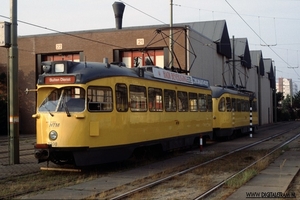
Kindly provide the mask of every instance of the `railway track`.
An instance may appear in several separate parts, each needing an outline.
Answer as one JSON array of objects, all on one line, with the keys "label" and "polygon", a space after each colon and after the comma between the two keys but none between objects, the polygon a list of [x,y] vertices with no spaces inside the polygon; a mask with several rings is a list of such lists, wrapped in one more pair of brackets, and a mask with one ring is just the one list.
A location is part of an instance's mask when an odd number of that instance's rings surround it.
[{"label": "railway track", "polygon": [[287,145],[295,140],[299,137],[300,137],[300,133],[298,133],[298,134],[291,138],[286,141],[285,141],[280,144],[279,144],[272,150],[264,156],[257,160],[245,167],[241,170],[235,173],[229,177],[219,183],[205,192],[193,199],[195,200],[199,200],[209,196],[210,195],[218,189],[222,187],[225,183],[241,174],[258,163],[275,153],[277,151],[284,147],[286,145]]},{"label": "railway track", "polygon": [[[109,196],[109,193],[113,191],[119,191],[120,189],[120,176],[126,176],[127,166],[123,167],[120,164],[120,167],[113,170],[109,169],[105,170],[105,169],[93,169],[89,171],[85,168],[79,175],[75,175],[72,179],[67,181],[67,184],[62,181],[59,181],[59,184],[53,182],[54,188],[58,189],[60,184],[62,187],[67,185],[72,188],[72,184],[76,184],[90,180],[97,179],[100,177],[116,177],[115,183],[118,184],[108,190],[104,189],[97,189],[97,191],[91,191],[92,196],[87,196],[84,198],[92,199],[93,197],[97,198],[107,194],[108,194],[107,199],[113,198],[117,198],[122,193],[130,195],[129,193],[131,190],[135,190],[139,187],[135,184],[145,183],[141,186],[145,189],[134,191],[135,194],[141,193],[146,190],[154,191],[152,189],[160,186],[158,185],[164,184],[169,181],[172,182],[172,179],[176,179],[176,182],[179,182],[177,178],[189,173],[187,168],[193,168],[185,166],[187,165],[177,167],[172,166],[178,171],[172,175],[169,172],[169,170],[160,172],[156,172],[153,176],[149,175],[144,177],[140,179],[136,178],[132,181],[121,186],[124,189],[119,192],[113,192],[115,196]],[[187,155],[191,154],[195,157],[210,157],[212,161],[207,160],[202,164],[198,164],[200,168],[204,168],[205,165],[209,165],[217,160],[216,155],[218,154],[219,160],[226,160],[226,156],[220,155],[220,154],[216,152],[222,152],[226,151],[227,156],[234,155],[229,153],[229,149],[234,145],[228,144],[228,142],[217,142],[204,148],[204,151],[200,153],[198,149],[194,151],[185,153]],[[265,142],[273,140],[274,136],[282,137],[295,129],[299,127],[299,123],[294,122],[290,123],[279,124],[274,126],[269,126],[266,128],[262,128],[253,136],[256,137],[264,131],[268,131],[272,132],[273,137],[268,137],[264,139]],[[19,190],[17,194],[11,196],[7,195],[5,196],[9,198],[18,196],[22,196],[26,194],[29,196],[33,194],[38,191],[48,190],[52,188],[49,179],[47,187],[42,184],[35,190],[26,191],[26,189]],[[248,136],[236,140],[228,141],[234,144],[240,143],[240,146],[244,146],[244,141],[248,141]],[[58,172],[52,172],[51,176],[62,177],[71,175],[70,173]],[[76,181],[75,176],[86,176],[86,180]],[[97,175],[93,178],[88,178],[93,170],[97,171],[98,170]],[[18,180],[20,183],[18,176],[22,175],[22,176],[26,175],[26,171],[13,178]],[[40,166],[35,170],[31,170],[29,174],[35,172],[40,172]],[[230,147],[226,150],[218,149],[223,145]],[[255,146],[258,146],[257,142],[251,145],[247,148],[255,148]],[[231,150],[235,152],[242,151],[240,148],[236,148]],[[156,177],[160,177],[164,180],[160,184]],[[139,168],[141,165],[133,165],[129,168]],[[43,172],[41,177],[47,177],[47,173],[51,172]],[[279,131],[287,128],[288,127],[295,127],[288,130],[289,131]],[[55,198],[56,191],[52,191],[51,195]],[[151,189],[148,189],[144,186],[148,184]],[[13,179],[8,179],[4,182],[8,181],[13,182]],[[34,179],[39,179],[40,176],[37,173],[37,178]],[[126,190],[126,184],[130,188]],[[151,174],[150,171],[144,173]],[[96,187],[101,188],[101,184]],[[72,197],[72,196],[68,198],[79,198],[77,197]],[[38,165],[34,159],[33,159],[36,164],[33,165]],[[197,168],[195,164],[194,166],[195,170]],[[74,185],[75,189],[78,186]],[[163,162],[170,162],[167,160]],[[166,177],[171,176],[170,179]],[[104,186],[104,188],[106,187],[106,182]],[[30,155],[32,159],[34,157]],[[232,175],[232,173],[226,175]],[[143,165],[148,165],[144,163]],[[214,182],[216,186],[217,183]],[[219,157],[223,156],[223,158]],[[177,175],[173,175],[177,173]],[[242,142],[239,141],[242,140]],[[181,165],[183,161],[182,160]],[[1,200],[1,194],[0,197]]]},{"label": "railway track", "polygon": [[[33,146],[33,145],[35,141],[35,136],[33,135],[23,135],[25,136],[20,136],[19,141],[19,151],[20,159],[23,160],[28,157],[33,156],[34,151]],[[9,149],[9,138],[5,136],[1,136],[0,139],[0,165],[8,165],[9,158],[10,154]]]},{"label": "railway track", "polygon": [[[230,180],[240,175],[247,170],[254,166],[268,157],[270,157],[291,142],[300,137],[300,129],[295,135],[295,129],[281,132],[274,135],[253,143],[231,151],[208,161],[203,163],[188,167],[189,168],[171,174],[165,177],[159,178],[148,183],[127,191],[119,192],[118,195],[113,195],[106,197],[113,200],[120,199],[134,198],[133,199],[142,197],[147,198],[147,197],[157,199],[169,198],[173,199],[172,194],[168,194],[165,196],[156,191],[164,191],[168,193],[174,193],[175,190],[180,191],[180,186],[189,187],[188,185],[184,185],[184,183],[187,180],[192,183],[197,181],[198,177],[202,176],[196,172],[197,176],[195,175],[195,171],[202,167],[210,164],[217,163],[221,160],[226,159],[226,157],[233,156],[241,152],[251,148],[259,146],[268,141],[280,138],[278,142],[271,147],[270,150],[256,160],[252,161],[239,169],[235,172],[232,172],[228,174],[221,180],[216,184],[212,186],[205,185],[201,188],[209,188],[207,189],[199,189],[192,187],[190,192],[184,192],[184,194],[175,194],[174,198],[184,198],[184,195],[189,195],[189,197],[194,195],[193,199],[202,199],[209,196],[214,192],[222,187],[226,183]],[[281,142],[283,134],[289,134],[294,135]],[[192,195],[193,191],[203,191],[198,194],[196,193]],[[172,191],[174,192],[166,191],[173,187]],[[100,193],[96,198],[100,196],[103,197]],[[187,178],[192,176],[197,178]],[[173,182],[177,182],[175,186]],[[181,185],[180,182],[183,182]]]}]

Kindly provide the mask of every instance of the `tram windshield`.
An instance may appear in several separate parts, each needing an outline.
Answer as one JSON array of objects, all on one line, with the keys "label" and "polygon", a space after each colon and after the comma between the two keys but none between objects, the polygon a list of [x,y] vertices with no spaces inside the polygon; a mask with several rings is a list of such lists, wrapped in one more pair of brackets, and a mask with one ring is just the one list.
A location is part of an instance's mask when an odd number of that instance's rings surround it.
[{"label": "tram windshield", "polygon": [[53,116],[52,112],[66,112],[67,115],[70,116],[70,112],[80,112],[84,110],[85,108],[85,91],[83,88],[75,87],[65,87],[63,88],[57,88],[52,91],[44,100],[40,106],[38,110],[41,112],[46,111],[44,112],[49,112],[49,114]]}]

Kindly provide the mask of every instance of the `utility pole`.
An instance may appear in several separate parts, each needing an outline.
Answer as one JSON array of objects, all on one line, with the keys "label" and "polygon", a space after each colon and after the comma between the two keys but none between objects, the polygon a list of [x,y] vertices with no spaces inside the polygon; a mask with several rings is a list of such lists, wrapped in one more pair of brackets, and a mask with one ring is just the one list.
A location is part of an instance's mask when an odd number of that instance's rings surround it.
[{"label": "utility pole", "polygon": [[236,86],[236,73],[235,58],[235,42],[234,35],[232,39],[233,53],[233,85]]},{"label": "utility pole", "polygon": [[169,67],[172,67],[173,65],[173,0],[170,0],[170,30],[169,45]]},{"label": "utility pole", "polygon": [[274,64],[274,75],[275,81],[274,96],[274,112],[275,112],[274,117],[274,119],[275,117],[274,122],[277,123],[277,104],[276,89],[276,67]]},{"label": "utility pole", "polygon": [[11,0],[11,5],[10,9],[11,13],[11,34],[10,32],[11,44],[9,50],[9,125],[10,153],[10,164],[19,164],[19,107],[19,102],[18,93],[19,89],[18,84],[18,56],[17,33],[17,0]]}]

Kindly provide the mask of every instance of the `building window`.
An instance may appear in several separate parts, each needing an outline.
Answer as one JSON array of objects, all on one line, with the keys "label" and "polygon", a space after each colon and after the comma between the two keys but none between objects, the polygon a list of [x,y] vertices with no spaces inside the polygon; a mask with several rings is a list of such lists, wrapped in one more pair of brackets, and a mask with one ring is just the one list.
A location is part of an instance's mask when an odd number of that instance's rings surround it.
[{"label": "building window", "polygon": [[126,51],[121,52],[121,59],[120,59],[126,66],[130,68],[148,65],[153,65],[158,66],[163,68],[164,66],[164,53],[163,49],[158,49],[156,50],[149,50],[142,52],[140,50]]}]

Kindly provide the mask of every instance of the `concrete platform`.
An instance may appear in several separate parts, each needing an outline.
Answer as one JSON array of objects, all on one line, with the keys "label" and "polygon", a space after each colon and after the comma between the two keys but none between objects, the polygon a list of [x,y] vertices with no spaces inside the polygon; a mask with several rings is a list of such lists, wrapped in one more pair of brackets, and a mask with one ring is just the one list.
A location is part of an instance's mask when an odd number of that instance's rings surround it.
[{"label": "concrete platform", "polygon": [[[256,176],[243,186],[240,188],[233,194],[226,199],[229,200],[237,200],[249,198],[253,199],[268,198],[272,198],[276,199],[280,198],[280,195],[289,195],[294,196],[293,192],[287,193],[286,192],[291,182],[296,175],[299,170],[300,166],[300,151],[287,151],[279,157],[266,169],[260,172],[260,174]],[[300,199],[300,197],[297,198]]]}]

